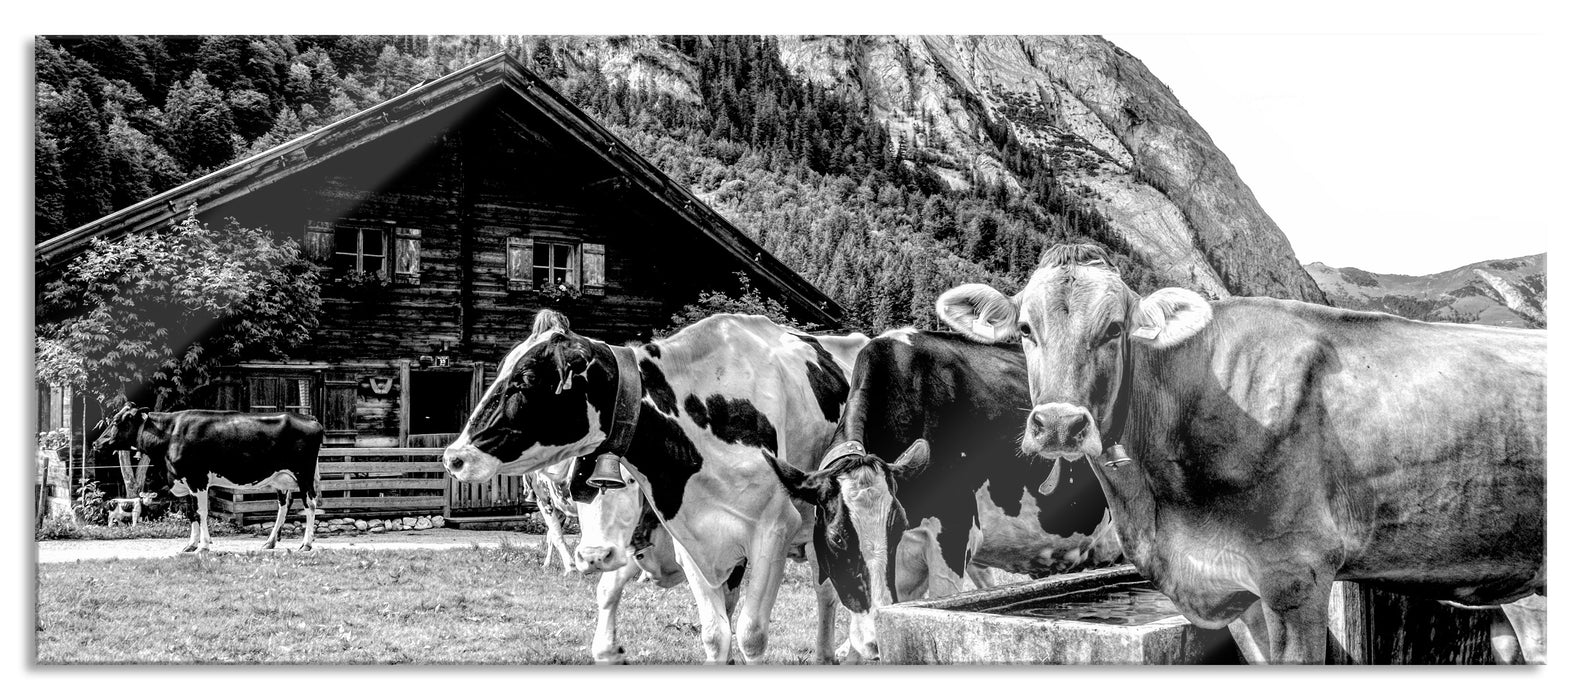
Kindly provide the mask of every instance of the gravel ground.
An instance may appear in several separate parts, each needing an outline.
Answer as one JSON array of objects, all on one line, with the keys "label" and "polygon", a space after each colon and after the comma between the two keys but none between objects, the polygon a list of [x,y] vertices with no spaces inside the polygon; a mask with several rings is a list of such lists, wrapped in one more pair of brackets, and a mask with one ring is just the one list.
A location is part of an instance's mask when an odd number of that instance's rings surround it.
[{"label": "gravel ground", "polygon": [[[446,528],[366,534],[355,536],[317,536],[314,541],[314,551],[341,549],[361,550],[402,549],[442,549],[470,547],[476,545],[486,547],[498,546],[503,543],[527,547],[542,547],[543,536],[503,530],[461,530]],[[90,540],[51,540],[36,543],[37,563],[53,563],[89,560],[157,558],[178,556],[186,545],[187,537],[164,539]],[[211,553],[236,553],[260,550],[265,537],[249,535],[213,536]],[[283,554],[295,551],[301,540],[301,536],[283,537],[274,551]]]}]

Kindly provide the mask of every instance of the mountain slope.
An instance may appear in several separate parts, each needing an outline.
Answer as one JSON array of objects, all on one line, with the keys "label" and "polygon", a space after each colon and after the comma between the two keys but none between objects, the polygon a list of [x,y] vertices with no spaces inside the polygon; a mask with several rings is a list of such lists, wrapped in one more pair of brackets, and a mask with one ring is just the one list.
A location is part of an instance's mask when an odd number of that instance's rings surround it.
[{"label": "mountain slope", "polygon": [[1462,322],[1521,328],[1544,328],[1547,324],[1547,254],[1539,254],[1517,258],[1485,261],[1434,274],[1418,276],[1373,273],[1350,267],[1336,268],[1317,262],[1303,266],[1335,305],[1351,309],[1381,311],[1421,320]]},{"label": "mountain slope", "polygon": [[[1229,162],[1165,86],[1142,63],[1103,38],[1080,36],[1030,37],[839,36],[777,38],[780,60],[793,74],[866,105],[870,116],[885,128],[898,158],[932,173],[953,190],[967,191],[988,181],[1020,194],[1046,175],[1076,202],[1100,215],[1116,236],[1103,242],[1125,251],[1154,271],[1162,282],[1197,289],[1210,296],[1264,295],[1324,302],[1324,294],[1300,267],[1285,236],[1258,203]],[[548,41],[552,54],[572,71],[596,71],[633,89],[662,92],[687,105],[700,102],[698,69],[665,37],[557,37]]]}]

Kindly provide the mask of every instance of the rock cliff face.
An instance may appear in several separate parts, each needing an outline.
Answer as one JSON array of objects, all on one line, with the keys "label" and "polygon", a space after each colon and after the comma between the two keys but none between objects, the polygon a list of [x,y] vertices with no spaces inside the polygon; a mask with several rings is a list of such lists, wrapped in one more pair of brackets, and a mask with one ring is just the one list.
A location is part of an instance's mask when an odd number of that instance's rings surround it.
[{"label": "rock cliff face", "polygon": [[1377,274],[1353,268],[1334,268],[1317,261],[1305,267],[1335,305],[1353,309],[1382,311],[1420,320],[1464,322],[1520,328],[1542,328],[1547,326],[1547,254],[1486,261],[1435,274],[1420,276]]},{"label": "rock cliff face", "polygon": [[[966,188],[973,182],[999,181],[1015,191],[1026,183],[1004,154],[1011,148],[1054,166],[1063,188],[1104,217],[1134,254],[1172,284],[1195,288],[1211,296],[1262,295],[1325,302],[1324,293],[1298,263],[1284,234],[1261,207],[1228,160],[1164,85],[1137,59],[1101,37],[839,36],[835,37],[779,37],[780,59],[793,73],[866,102],[874,118],[886,127],[897,150],[918,167],[928,168],[953,187]],[[697,100],[697,71],[667,43],[654,37],[575,37],[556,39],[557,49],[578,65],[637,86],[664,91],[689,102]]]}]

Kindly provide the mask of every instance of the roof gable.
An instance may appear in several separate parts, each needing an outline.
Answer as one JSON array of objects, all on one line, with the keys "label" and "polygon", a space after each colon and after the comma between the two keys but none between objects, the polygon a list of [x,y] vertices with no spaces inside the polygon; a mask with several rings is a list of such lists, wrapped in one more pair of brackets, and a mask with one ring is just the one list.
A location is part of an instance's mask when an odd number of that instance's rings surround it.
[{"label": "roof gable", "polygon": [[636,152],[508,54],[500,53],[412,88],[405,93],[45,241],[35,245],[35,272],[58,268],[85,250],[93,240],[118,238],[132,232],[167,226],[191,208],[203,213],[475,97],[496,90],[507,91],[538,111],[595,157],[611,164],[634,190],[645,192],[726,250],[755,278],[783,294],[797,314],[831,327],[839,326],[844,309]]}]

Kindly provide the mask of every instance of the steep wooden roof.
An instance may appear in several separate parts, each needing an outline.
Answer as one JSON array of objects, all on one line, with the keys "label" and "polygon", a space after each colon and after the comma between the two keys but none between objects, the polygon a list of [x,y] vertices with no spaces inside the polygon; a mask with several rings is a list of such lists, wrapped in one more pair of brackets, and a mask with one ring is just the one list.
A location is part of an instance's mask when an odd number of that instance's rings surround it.
[{"label": "steep wooden roof", "polygon": [[491,90],[505,90],[539,111],[587,150],[590,157],[605,160],[631,181],[635,190],[647,193],[724,248],[758,281],[783,294],[798,315],[830,327],[840,327],[844,309],[603,127],[515,59],[502,52],[419,86],[401,95],[45,241],[35,245],[35,272],[42,272],[61,265],[85,250],[93,239],[116,239],[129,233],[170,225],[195,206],[200,214],[312,166],[349,151]]}]

